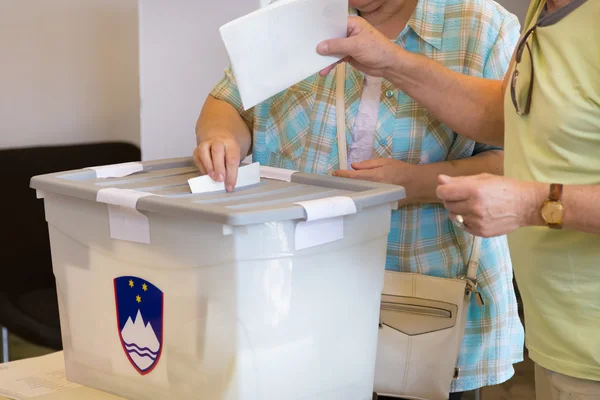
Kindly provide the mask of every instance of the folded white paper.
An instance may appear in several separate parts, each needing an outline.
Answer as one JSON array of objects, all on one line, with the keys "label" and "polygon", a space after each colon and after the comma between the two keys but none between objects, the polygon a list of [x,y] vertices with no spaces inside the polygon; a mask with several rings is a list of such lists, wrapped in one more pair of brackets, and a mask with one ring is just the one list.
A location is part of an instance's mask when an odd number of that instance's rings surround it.
[{"label": "folded white paper", "polygon": [[94,167],[89,167],[96,172],[97,178],[118,178],[128,176],[135,173],[143,171],[143,166],[141,163],[133,162],[118,164],[104,166]]},{"label": "folded white paper", "polygon": [[317,53],[317,46],[323,40],[346,37],[348,17],[348,0],[280,0],[220,27],[221,36],[228,53],[243,105],[246,110],[318,72],[322,69],[338,61],[338,57],[322,56]]},{"label": "folded white paper", "polygon": [[[226,190],[224,182],[219,182],[215,181],[207,175],[189,179],[188,182],[191,192],[195,194],[222,191]],[[260,183],[260,163],[254,163],[249,165],[240,167],[238,170],[238,176],[236,186],[238,188]]]}]

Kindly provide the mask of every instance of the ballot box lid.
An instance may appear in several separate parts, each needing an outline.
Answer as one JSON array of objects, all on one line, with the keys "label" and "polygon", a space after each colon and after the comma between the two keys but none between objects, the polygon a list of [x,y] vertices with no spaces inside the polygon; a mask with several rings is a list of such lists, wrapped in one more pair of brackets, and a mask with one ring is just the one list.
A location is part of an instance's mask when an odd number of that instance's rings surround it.
[{"label": "ballot box lid", "polygon": [[406,197],[405,189],[401,186],[333,177],[328,175],[310,174],[253,165],[260,169],[260,178],[256,183],[237,188],[231,193],[221,190],[192,194],[188,180],[199,177],[200,173],[190,157],[154,161],[103,166],[36,176],[31,179],[31,187],[37,190],[39,198],[49,194],[55,194],[120,206],[134,208],[141,212],[158,213],[174,216],[182,216],[235,226],[239,226],[287,220],[306,220],[312,218],[304,205],[318,202],[322,212],[313,218],[323,218],[347,215],[348,203],[352,202],[356,213],[367,208],[396,203]]}]

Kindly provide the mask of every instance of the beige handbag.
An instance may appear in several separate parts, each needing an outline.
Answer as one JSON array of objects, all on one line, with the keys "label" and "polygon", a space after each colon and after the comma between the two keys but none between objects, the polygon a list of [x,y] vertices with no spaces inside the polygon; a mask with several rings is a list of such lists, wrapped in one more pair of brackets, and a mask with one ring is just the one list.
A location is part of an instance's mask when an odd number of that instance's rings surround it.
[{"label": "beige handbag", "polygon": [[[374,390],[379,395],[407,399],[430,400],[448,400],[453,377],[460,378],[460,372],[456,366],[465,329],[466,319],[472,293],[474,293],[479,304],[483,304],[481,297],[477,290],[476,278],[480,255],[481,237],[475,237],[467,270],[467,276],[463,278],[439,278],[418,274],[386,271],[384,288],[382,296]],[[337,112],[337,123],[340,169],[347,169],[345,112]],[[337,66],[336,95],[336,110],[345,110],[344,92],[345,78],[345,63]]]}]

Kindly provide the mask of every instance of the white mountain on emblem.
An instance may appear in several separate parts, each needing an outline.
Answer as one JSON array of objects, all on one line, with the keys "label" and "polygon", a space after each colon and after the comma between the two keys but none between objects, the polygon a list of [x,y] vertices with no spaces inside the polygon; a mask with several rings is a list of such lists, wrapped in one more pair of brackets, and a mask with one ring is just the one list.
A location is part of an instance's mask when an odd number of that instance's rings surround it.
[{"label": "white mountain on emblem", "polygon": [[129,316],[121,333],[121,337],[124,342],[126,350],[133,361],[141,371],[146,371],[155,361],[159,352],[160,344],[150,323],[145,324],[140,310],[138,310],[134,323]]}]

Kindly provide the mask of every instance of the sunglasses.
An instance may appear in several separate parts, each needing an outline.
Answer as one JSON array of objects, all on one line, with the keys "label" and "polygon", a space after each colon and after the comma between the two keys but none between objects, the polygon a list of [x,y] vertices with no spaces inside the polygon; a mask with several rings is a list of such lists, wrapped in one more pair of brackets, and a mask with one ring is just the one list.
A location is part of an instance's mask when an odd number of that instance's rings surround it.
[{"label": "sunglasses", "polygon": [[526,32],[518,44],[515,59],[515,68],[511,80],[511,98],[517,114],[523,116],[529,114],[532,97],[532,91],[534,80],[534,69],[533,60],[530,42],[534,32],[538,25],[536,24]]}]

